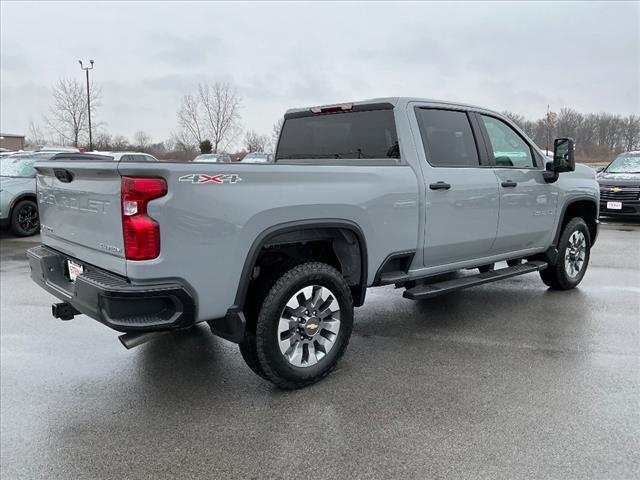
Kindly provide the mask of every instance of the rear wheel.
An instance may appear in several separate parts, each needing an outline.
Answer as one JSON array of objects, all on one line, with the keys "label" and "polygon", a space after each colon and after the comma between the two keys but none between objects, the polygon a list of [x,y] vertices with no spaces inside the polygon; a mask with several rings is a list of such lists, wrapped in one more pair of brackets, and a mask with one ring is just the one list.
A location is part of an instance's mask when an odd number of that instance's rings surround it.
[{"label": "rear wheel", "polygon": [[243,340],[239,344],[240,353],[248,367],[259,376],[267,380],[268,379],[260,364],[257,353],[255,335],[253,332],[246,332]]},{"label": "rear wheel", "polygon": [[590,256],[591,241],[588,228],[584,220],[580,217],[576,217],[567,223],[563,230],[558,243],[558,256],[555,264],[540,272],[540,276],[543,282],[552,289],[562,290],[566,290],[574,288],[581,282],[586,272]]},{"label": "rear wheel", "polygon": [[[280,277],[272,287],[263,302],[257,319],[255,336],[249,335],[245,337],[246,345],[240,349],[251,353],[247,362],[252,370],[281,388],[292,389],[304,387],[318,381],[328,374],[335,366],[347,347],[353,324],[353,303],[350,290],[343,277],[335,268],[323,263],[313,262],[296,266]],[[257,367],[250,364],[257,359]]]},{"label": "rear wheel", "polygon": [[38,210],[36,203],[31,200],[22,200],[16,204],[11,214],[11,229],[13,234],[17,236],[29,236],[37,234],[40,227]]}]

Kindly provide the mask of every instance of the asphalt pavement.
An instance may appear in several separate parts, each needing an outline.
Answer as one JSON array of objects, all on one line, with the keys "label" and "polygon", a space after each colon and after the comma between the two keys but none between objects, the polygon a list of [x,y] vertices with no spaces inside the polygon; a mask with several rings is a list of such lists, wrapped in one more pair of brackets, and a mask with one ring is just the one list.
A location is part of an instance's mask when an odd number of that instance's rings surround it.
[{"label": "asphalt pavement", "polygon": [[50,316],[52,297],[30,281],[24,251],[39,240],[13,238],[4,233],[0,240],[0,355],[1,425],[0,476],[5,479],[289,478],[400,479],[640,479],[640,226],[614,222],[602,226],[586,277],[578,289],[566,292],[548,291],[535,273],[416,303],[402,298],[401,291],[388,287],[369,290],[367,304],[356,311],[352,342],[338,369],[318,385],[287,393],[258,378],[244,365],[236,346],[214,336],[204,327],[165,336],[127,352],[117,340],[117,333],[83,316],[64,323]]}]

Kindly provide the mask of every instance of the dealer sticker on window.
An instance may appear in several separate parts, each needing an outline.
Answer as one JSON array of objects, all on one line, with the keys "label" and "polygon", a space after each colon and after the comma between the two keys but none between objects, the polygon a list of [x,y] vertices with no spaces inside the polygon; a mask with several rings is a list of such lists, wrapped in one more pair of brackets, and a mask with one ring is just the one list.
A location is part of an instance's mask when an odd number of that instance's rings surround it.
[{"label": "dealer sticker on window", "polygon": [[617,210],[621,210],[622,208],[622,202],[609,201],[608,203],[607,201],[607,209]]},{"label": "dealer sticker on window", "polygon": [[71,281],[75,282],[77,277],[83,273],[83,266],[75,263],[69,260],[67,262],[68,267],[69,277]]}]

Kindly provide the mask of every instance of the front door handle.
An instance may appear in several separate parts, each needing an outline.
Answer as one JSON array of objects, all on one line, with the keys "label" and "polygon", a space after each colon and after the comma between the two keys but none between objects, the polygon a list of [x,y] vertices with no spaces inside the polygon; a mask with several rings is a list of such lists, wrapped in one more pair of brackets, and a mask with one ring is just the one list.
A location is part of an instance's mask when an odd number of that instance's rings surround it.
[{"label": "front door handle", "polygon": [[508,181],[504,181],[501,183],[502,187],[507,188],[512,188],[517,186],[517,182],[516,182],[509,180]]},{"label": "front door handle", "polygon": [[442,181],[438,181],[438,182],[429,184],[429,188],[432,190],[447,190],[451,188],[451,185]]}]

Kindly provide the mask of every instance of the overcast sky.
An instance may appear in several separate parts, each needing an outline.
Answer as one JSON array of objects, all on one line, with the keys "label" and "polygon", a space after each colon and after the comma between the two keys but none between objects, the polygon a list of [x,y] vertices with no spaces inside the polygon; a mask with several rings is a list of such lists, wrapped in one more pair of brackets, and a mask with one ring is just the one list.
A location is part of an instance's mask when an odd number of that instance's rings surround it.
[{"label": "overcast sky", "polygon": [[640,113],[640,7],[638,2],[498,3],[232,3],[77,2],[15,3],[1,2],[1,130],[6,133],[26,133],[30,119],[40,124],[49,104],[51,88],[60,77],[84,78],[77,59],[96,60],[92,77],[102,88],[102,106],[93,116],[110,132],[131,138],[138,129],[150,133],[154,141],[164,141],[176,127],[176,113],[182,96],[200,82],[233,81],[243,99],[242,127],[267,134],[286,108],[315,105],[383,96],[413,96],[464,101],[498,110],[511,110],[533,118],[543,116],[548,102],[555,111],[566,105],[583,112],[605,111],[623,114]]}]

